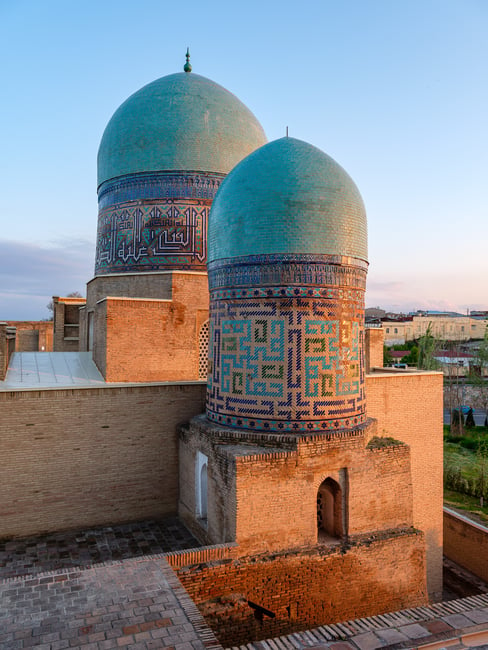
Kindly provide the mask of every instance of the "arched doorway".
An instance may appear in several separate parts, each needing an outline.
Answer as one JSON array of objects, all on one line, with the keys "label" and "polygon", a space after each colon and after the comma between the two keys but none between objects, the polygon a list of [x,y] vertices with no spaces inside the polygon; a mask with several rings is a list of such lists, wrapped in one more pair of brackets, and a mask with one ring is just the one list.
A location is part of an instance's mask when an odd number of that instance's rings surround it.
[{"label": "arched doorway", "polygon": [[332,537],[339,538],[343,536],[343,515],[342,492],[340,485],[330,477],[323,481],[319,487],[317,494],[317,525],[319,537]]}]

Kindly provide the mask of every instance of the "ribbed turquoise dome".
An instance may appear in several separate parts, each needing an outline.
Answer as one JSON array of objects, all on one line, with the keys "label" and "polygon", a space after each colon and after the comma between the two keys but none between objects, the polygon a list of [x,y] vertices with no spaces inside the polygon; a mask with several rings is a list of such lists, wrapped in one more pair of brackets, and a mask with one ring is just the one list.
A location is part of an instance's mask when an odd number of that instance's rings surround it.
[{"label": "ribbed turquoise dome", "polygon": [[296,139],[285,137],[265,145],[240,162],[224,180],[213,202],[209,218],[208,239],[208,262],[251,255],[276,254],[299,254],[351,256],[367,262],[367,228],[365,208],[357,187],[345,170],[330,157],[314,146]]},{"label": "ribbed turquoise dome", "polygon": [[184,72],[163,77],[145,86],[126,100],[113,115],[104,132],[98,154],[98,185],[110,179],[133,173],[177,170],[228,173],[239,161],[267,141],[261,126],[253,114],[232,94],[219,85],[202,76]]}]

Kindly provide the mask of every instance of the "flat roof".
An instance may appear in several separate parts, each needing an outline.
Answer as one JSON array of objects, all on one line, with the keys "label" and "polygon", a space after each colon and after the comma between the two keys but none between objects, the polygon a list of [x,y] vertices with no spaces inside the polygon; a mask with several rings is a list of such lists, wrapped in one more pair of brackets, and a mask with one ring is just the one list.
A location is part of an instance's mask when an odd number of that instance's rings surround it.
[{"label": "flat roof", "polygon": [[15,352],[11,357],[5,380],[0,383],[0,390],[8,390],[19,388],[75,387],[84,387],[105,385],[104,379],[93,361],[91,352]]}]

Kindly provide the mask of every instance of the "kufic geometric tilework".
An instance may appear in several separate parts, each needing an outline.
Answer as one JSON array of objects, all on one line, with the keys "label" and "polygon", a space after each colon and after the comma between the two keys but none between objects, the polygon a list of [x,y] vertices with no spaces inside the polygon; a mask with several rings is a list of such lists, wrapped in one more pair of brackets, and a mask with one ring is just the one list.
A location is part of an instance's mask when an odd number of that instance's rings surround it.
[{"label": "kufic geometric tilework", "polygon": [[207,397],[207,418],[220,423],[243,428],[280,431],[325,430],[353,426],[365,420],[364,382],[362,353],[363,343],[364,293],[360,291],[351,292],[348,299],[336,288],[328,288],[333,295],[327,300],[307,296],[295,297],[278,296],[224,300],[211,294],[210,369]]}]

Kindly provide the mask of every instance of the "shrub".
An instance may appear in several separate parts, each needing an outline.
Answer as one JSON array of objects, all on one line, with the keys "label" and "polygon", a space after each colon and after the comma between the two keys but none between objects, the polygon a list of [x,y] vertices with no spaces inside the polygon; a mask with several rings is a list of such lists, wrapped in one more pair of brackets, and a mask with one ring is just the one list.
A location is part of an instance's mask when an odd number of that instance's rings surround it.
[{"label": "shrub", "polygon": [[471,429],[475,428],[476,424],[474,418],[473,410],[474,409],[470,408],[466,416],[465,424],[466,428]]},{"label": "shrub", "polygon": [[453,409],[451,413],[451,434],[458,434],[464,422],[464,418],[462,412],[458,409]]}]

